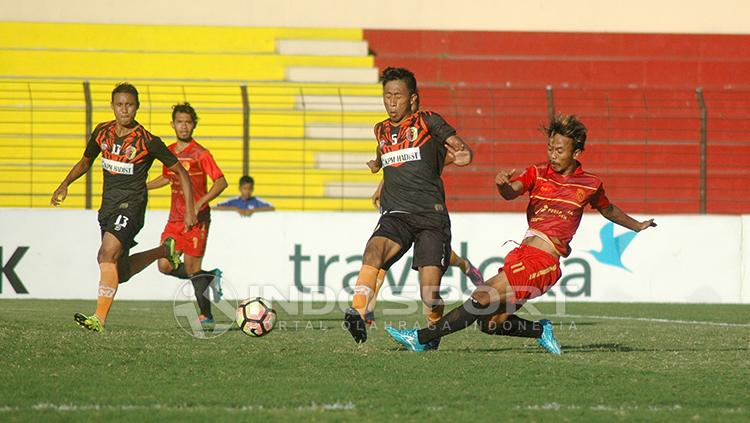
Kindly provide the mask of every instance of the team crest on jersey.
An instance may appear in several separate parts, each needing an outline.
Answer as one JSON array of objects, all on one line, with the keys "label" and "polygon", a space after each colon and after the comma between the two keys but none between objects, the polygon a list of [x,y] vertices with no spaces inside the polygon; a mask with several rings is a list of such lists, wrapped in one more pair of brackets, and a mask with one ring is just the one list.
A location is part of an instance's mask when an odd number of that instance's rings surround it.
[{"label": "team crest on jersey", "polygon": [[137,153],[137,149],[133,146],[132,145],[126,148],[124,153],[128,160],[132,160],[136,157]]},{"label": "team crest on jersey", "polygon": [[107,151],[108,147],[108,146],[106,142],[102,142],[100,146],[101,151],[103,152]]},{"label": "team crest on jersey", "polygon": [[583,201],[585,198],[585,192],[581,189],[577,189],[576,194],[576,198],[579,203],[583,202]]},{"label": "team crest on jersey", "polygon": [[406,139],[410,142],[412,142],[416,140],[418,135],[418,130],[416,127],[412,126],[413,127],[409,127],[406,133]]}]

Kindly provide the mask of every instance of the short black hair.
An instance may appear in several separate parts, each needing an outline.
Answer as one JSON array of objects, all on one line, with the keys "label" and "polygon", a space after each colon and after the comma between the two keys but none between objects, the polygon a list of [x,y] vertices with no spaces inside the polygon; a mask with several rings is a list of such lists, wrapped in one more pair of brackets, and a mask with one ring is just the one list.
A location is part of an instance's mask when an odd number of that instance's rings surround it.
[{"label": "short black hair", "polygon": [[111,94],[111,101],[113,104],[115,94],[120,93],[127,93],[132,95],[135,97],[137,109],[140,107],[139,96],[138,92],[135,86],[127,82],[123,82],[116,85]]},{"label": "short black hair", "polygon": [[195,110],[188,102],[183,102],[185,103],[180,103],[173,106],[172,111],[172,121],[174,121],[177,113],[182,113],[189,114],[193,121],[196,127],[199,119]]},{"label": "short black hair", "polygon": [[387,67],[389,68],[384,69],[380,77],[381,82],[384,88],[386,83],[395,80],[400,80],[405,83],[410,94],[414,94],[418,93],[417,81],[413,73],[407,69],[401,68]]},{"label": "short black hair", "polygon": [[251,176],[247,175],[245,175],[240,178],[239,183],[240,186],[247,184],[251,184],[254,185],[254,180]]},{"label": "short black hair", "polygon": [[583,123],[574,115],[556,114],[550,121],[549,126],[543,127],[542,129],[550,139],[556,133],[573,140],[573,150],[584,150],[587,134],[587,129]]}]

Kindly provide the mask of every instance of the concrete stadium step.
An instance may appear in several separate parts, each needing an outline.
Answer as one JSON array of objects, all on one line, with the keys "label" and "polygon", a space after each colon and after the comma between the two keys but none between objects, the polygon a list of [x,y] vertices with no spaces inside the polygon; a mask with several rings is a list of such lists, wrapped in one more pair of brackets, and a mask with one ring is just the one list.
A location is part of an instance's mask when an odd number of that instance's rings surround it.
[{"label": "concrete stadium step", "polygon": [[[143,79],[156,79],[194,81],[219,81],[223,80],[242,81],[250,80],[261,81],[281,81],[285,79],[300,82],[343,82],[372,83],[377,80],[377,69],[373,67],[373,59],[369,57],[284,56],[263,54],[220,54],[210,53],[194,55],[190,58],[190,66],[176,68],[173,64],[185,61],[184,54],[174,53],[104,52],[69,51],[5,50],[0,68],[0,76],[49,77],[49,76],[86,79],[93,78],[108,78],[128,80]],[[287,69],[317,69],[318,71],[300,73],[300,79],[289,79]],[[123,63],[136,63],[140,65],[123,68]],[[307,74],[318,78],[308,78]],[[49,67],[53,63],[54,71]],[[324,75],[330,78],[319,78]]]},{"label": "concrete stadium step", "polygon": [[314,111],[330,111],[353,112],[377,112],[385,116],[382,96],[346,96],[324,95],[302,95],[295,98],[295,108]]},{"label": "concrete stadium step", "polygon": [[325,124],[321,124],[307,124],[305,127],[305,136],[309,138],[315,138],[319,139],[323,138],[332,139],[358,139],[362,140],[369,139],[374,139],[373,126],[371,125],[347,125]]},{"label": "concrete stadium step", "polygon": [[325,196],[332,197],[363,198],[370,198],[380,182],[376,181],[374,182],[337,182],[327,183],[325,186]]},{"label": "concrete stadium step", "polygon": [[[350,83],[373,84],[377,83],[379,75],[377,67],[346,67],[342,66],[336,67],[329,67],[301,66],[287,66],[284,80],[294,82],[328,83]],[[329,57],[325,60],[332,60],[336,57]],[[348,59],[353,61],[353,58]]]},{"label": "concrete stadium step", "polygon": [[276,46],[276,52],[281,55],[329,56],[368,56],[368,45],[367,41],[361,40],[354,41],[338,40],[309,40],[290,39],[286,40],[278,40]]},{"label": "concrete stadium step", "polygon": [[[185,52],[195,53],[206,52],[257,53],[272,54],[276,52],[276,43],[278,39],[313,40],[334,40],[360,42],[363,38],[363,31],[359,29],[265,28],[231,27],[144,25],[55,23],[0,22],[0,48],[45,49],[80,49],[104,51],[118,50],[120,51]],[[189,33],[189,42],[185,41],[185,35]]]},{"label": "concrete stadium step", "polygon": [[320,169],[330,169],[349,170],[365,172],[370,172],[366,164],[370,160],[375,158],[374,148],[372,153],[364,153],[342,152],[338,153],[334,152],[323,152],[315,153],[315,168]]}]

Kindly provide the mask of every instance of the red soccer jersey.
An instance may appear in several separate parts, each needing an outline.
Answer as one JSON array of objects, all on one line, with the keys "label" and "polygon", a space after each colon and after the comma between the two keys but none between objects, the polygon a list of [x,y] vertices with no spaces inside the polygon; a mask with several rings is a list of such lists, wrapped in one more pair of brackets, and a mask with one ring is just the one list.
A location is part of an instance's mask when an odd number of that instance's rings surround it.
[{"label": "red soccer jersey", "polygon": [[527,221],[532,232],[540,232],[551,240],[557,250],[562,256],[567,257],[571,251],[569,244],[578,228],[585,206],[589,203],[593,209],[602,209],[608,207],[610,203],[605,193],[602,182],[596,175],[583,171],[580,163],[572,174],[564,176],[556,172],[546,162],[528,167],[520,176],[512,179],[520,181],[523,185],[524,192],[528,191],[530,199],[527,209]]},{"label": "red soccer jersey", "polygon": [[[178,158],[180,163],[190,176],[194,200],[197,201],[207,193],[207,176],[214,181],[224,175],[217,165],[209,151],[192,139],[187,147],[180,152],[176,151],[178,143],[174,143],[167,148]],[[182,189],[177,175],[164,166],[163,175],[168,178],[171,183],[171,189],[172,195],[169,221],[184,221],[185,205]],[[210,220],[210,209],[207,203],[198,212],[198,217],[200,221]]]}]

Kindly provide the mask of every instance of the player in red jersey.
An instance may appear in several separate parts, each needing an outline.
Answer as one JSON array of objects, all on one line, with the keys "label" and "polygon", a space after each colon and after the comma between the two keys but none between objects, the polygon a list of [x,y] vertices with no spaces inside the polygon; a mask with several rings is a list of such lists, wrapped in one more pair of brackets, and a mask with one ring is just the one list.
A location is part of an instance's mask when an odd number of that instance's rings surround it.
[{"label": "player in red jersey", "polygon": [[546,129],[548,162],[530,166],[519,177],[512,177],[514,171],[500,171],[494,178],[498,191],[504,199],[511,200],[528,191],[530,199],[527,209],[528,229],[521,244],[506,255],[503,268],[482,287],[476,289],[464,304],[454,309],[434,325],[421,330],[386,328],[393,338],[412,351],[424,351],[431,341],[465,328],[476,321],[482,331],[489,334],[535,338],[541,347],[553,354],[561,354],[561,349],[553,334],[551,321],[532,322],[512,314],[528,300],[542,295],[559,280],[561,274],[559,259],[570,254],[570,241],[577,230],[586,204],[597,210],[608,220],[637,232],[656,225],[652,219],[639,222],[608,201],[602,182],[597,176],[584,171],[577,160],[584,150],[587,132],[586,127],[574,116],[557,115]]},{"label": "player in red jersey", "polygon": [[[177,175],[164,165],[162,175],[147,183],[148,189],[156,189],[171,183],[171,206],[169,218],[161,239],[174,238],[176,242],[176,250],[184,252],[185,262],[175,267],[169,260],[160,259],[158,265],[161,272],[182,279],[191,279],[200,311],[199,319],[201,323],[213,323],[210,302],[208,298],[208,286],[213,287],[215,303],[220,300],[221,292],[220,287],[221,273],[218,268],[209,272],[201,269],[210,225],[210,211],[209,202],[221,194],[228,185],[224,176],[209,151],[194,140],[193,132],[198,122],[197,113],[189,103],[173,105],[171,125],[175,132],[178,141],[168,147],[189,175],[197,216],[197,224],[188,230],[182,224],[186,209],[181,182]],[[211,188],[207,190],[207,176],[213,180]]]},{"label": "player in red jersey", "polygon": [[[79,325],[87,329],[98,332],[102,331],[116,293],[119,283],[123,283],[157,259],[166,257],[178,262],[174,239],[166,238],[161,246],[129,256],[129,250],[136,245],[135,237],[143,226],[148,197],[146,187],[146,180],[153,161],[157,159],[174,172],[182,183],[188,183],[189,177],[173,154],[168,150],[160,138],[154,136],[135,120],[140,103],[137,89],[129,83],[117,84],[111,94],[111,106],[116,120],[99,124],[92,133],[83,155],[52,195],[51,204],[57,206],[66,198],[68,186],[88,171],[95,158],[101,153],[103,174],[102,202],[98,214],[101,233],[101,245],[97,255],[100,271],[100,278],[96,312],[90,316],[75,312],[74,319]],[[188,230],[196,223],[192,192],[187,191],[182,194],[188,207],[182,223]]]}]

